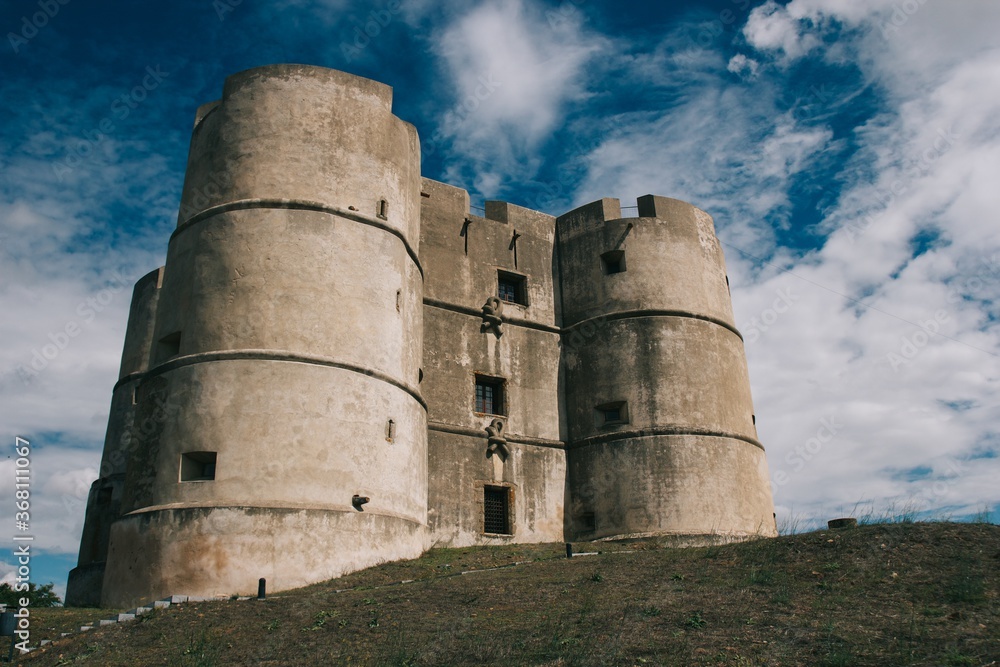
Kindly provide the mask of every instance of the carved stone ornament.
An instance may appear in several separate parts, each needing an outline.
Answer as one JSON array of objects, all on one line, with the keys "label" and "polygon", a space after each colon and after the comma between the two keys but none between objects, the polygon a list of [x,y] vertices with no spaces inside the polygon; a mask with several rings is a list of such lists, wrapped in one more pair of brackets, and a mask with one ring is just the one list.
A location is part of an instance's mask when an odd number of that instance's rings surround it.
[{"label": "carved stone ornament", "polygon": [[503,421],[499,419],[495,419],[490,425],[485,428],[488,438],[487,456],[489,457],[496,453],[501,456],[501,460],[505,460],[509,455],[509,450],[507,446],[507,441],[504,435],[505,425]]},{"label": "carved stone ornament", "polygon": [[482,315],[483,321],[481,325],[481,333],[485,333],[491,330],[497,338],[501,337],[503,333],[502,328],[503,320],[502,316],[503,310],[503,302],[495,296],[490,296],[482,308]]}]

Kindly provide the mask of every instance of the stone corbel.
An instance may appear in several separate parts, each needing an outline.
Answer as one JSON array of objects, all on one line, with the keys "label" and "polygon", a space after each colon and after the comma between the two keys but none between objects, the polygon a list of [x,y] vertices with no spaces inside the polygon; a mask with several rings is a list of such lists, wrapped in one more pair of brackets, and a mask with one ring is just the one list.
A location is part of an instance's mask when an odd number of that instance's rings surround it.
[{"label": "stone corbel", "polygon": [[499,419],[494,419],[492,423],[485,429],[488,437],[487,456],[490,457],[497,453],[504,462],[509,455],[509,450],[507,446],[507,441],[504,435],[505,425],[503,421]]},{"label": "stone corbel", "polygon": [[503,333],[502,329],[503,319],[503,302],[495,296],[490,296],[482,308],[482,315],[483,321],[481,325],[481,333],[485,333],[491,330],[497,338],[501,337]]}]

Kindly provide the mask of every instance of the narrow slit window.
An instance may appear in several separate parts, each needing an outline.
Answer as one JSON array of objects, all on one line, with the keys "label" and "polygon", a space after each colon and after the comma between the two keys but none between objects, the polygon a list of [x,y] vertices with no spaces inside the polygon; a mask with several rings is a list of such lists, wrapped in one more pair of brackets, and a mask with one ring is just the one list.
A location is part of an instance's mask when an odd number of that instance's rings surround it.
[{"label": "narrow slit window", "polygon": [[607,275],[622,273],[626,271],[625,253],[621,250],[617,250],[604,253],[601,256],[601,261],[603,273]]},{"label": "narrow slit window", "polygon": [[508,535],[512,534],[510,527],[510,512],[509,501],[510,497],[509,490],[503,487],[484,486],[484,533]]},{"label": "narrow slit window", "polygon": [[210,481],[216,479],[216,472],[217,452],[188,452],[181,455],[180,482],[201,481]]},{"label": "narrow slit window", "polygon": [[377,217],[381,219],[387,219],[388,203],[386,199],[382,199],[378,202],[377,211]]},{"label": "narrow slit window", "polygon": [[502,416],[506,414],[504,390],[504,382],[502,378],[483,376],[476,376],[475,389],[475,412],[485,414]]},{"label": "narrow slit window", "polygon": [[527,297],[526,276],[515,274],[503,271],[498,271],[498,297],[502,302],[518,304],[524,306],[528,305]]}]

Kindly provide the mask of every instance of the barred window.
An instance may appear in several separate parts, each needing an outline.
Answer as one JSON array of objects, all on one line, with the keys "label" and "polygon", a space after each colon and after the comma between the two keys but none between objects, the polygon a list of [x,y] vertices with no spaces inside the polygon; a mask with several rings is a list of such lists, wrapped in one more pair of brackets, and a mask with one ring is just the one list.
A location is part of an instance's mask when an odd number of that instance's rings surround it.
[{"label": "barred window", "polygon": [[509,490],[503,487],[484,486],[484,532],[495,534],[511,534],[509,516]]}]

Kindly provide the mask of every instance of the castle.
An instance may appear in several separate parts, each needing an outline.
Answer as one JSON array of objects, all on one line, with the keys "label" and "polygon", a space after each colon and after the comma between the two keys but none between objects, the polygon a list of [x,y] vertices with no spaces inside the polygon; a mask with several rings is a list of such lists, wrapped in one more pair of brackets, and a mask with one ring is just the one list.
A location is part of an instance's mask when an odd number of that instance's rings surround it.
[{"label": "castle", "polygon": [[483,217],[471,213],[467,191],[421,177],[418,131],[391,113],[391,87],[319,66],[277,65],[243,71],[226,79],[222,99],[197,109],[177,228],[170,237],[166,264],[137,281],[132,299],[119,379],[114,389],[100,475],[91,489],[77,567],[70,574],[66,604],[123,607],[170,594],[209,596],[251,593],[262,576],[272,591],[302,586],[385,561],[415,557],[432,546],[577,541],[656,535],[687,545],[776,534],[765,454],[757,438],[743,344],[734,322],[723,255],[710,215],[682,201],[652,195],[638,198],[636,215],[623,216],[618,200],[605,198],[556,217],[503,202],[487,201]]}]

